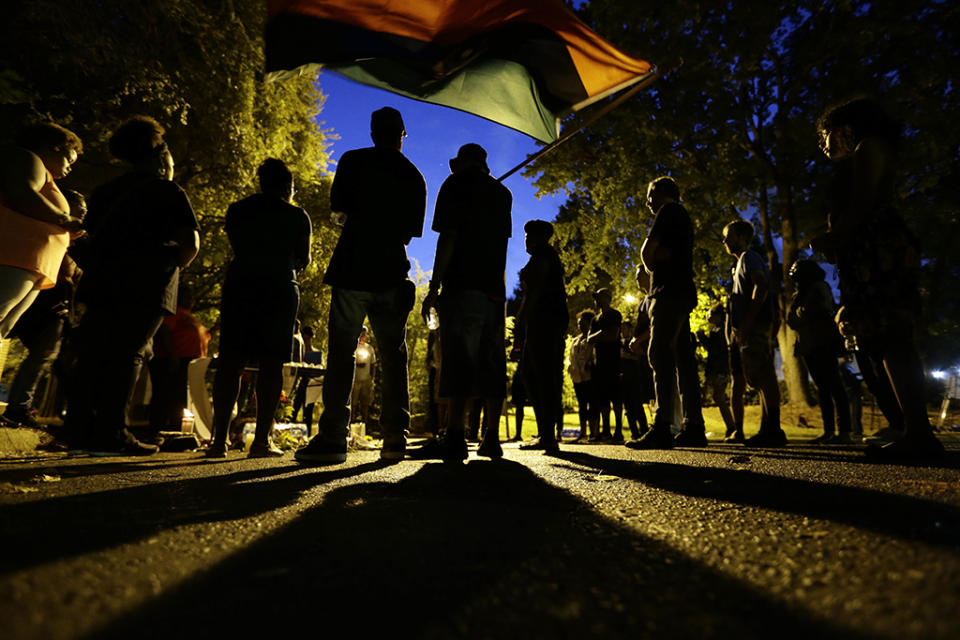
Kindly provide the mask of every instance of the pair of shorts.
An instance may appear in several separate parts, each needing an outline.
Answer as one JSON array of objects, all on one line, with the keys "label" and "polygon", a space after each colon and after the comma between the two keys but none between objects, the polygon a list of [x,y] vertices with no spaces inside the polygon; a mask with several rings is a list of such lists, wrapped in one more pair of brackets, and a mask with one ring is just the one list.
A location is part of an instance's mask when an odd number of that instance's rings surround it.
[{"label": "pair of shorts", "polygon": [[495,300],[477,289],[442,293],[438,305],[438,312],[440,323],[441,360],[439,392],[440,397],[495,398],[506,398],[505,302],[501,300]]},{"label": "pair of shorts", "polygon": [[241,358],[246,362],[258,362],[265,359],[290,362],[293,349],[293,333],[299,307],[299,288],[296,282],[290,281],[240,280],[228,278],[223,287],[221,313],[220,354],[231,358]]}]

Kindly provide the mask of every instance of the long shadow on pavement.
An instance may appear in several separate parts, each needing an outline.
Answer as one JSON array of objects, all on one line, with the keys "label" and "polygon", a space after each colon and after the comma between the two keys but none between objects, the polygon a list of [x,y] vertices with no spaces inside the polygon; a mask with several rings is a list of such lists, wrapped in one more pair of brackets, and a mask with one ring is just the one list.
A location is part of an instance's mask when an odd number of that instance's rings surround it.
[{"label": "long shadow on pavement", "polygon": [[[261,514],[294,502],[302,492],[322,483],[365,473],[382,467],[382,463],[371,462],[356,465],[299,473],[301,466],[289,465],[233,471],[204,477],[145,483],[130,487],[76,495],[54,497],[4,506],[4,518],[0,519],[0,536],[6,549],[29,549],[30,553],[0,553],[0,575],[48,562],[105,549],[150,537],[170,528],[197,523],[244,518]],[[286,477],[270,478],[283,474],[293,474]]]},{"label": "long shadow on pavement", "polygon": [[740,469],[728,469],[658,462],[638,462],[600,457],[585,453],[565,451],[556,456],[561,459],[673,493],[786,512],[850,525],[901,538],[943,547],[960,554],[960,508],[933,501],[859,488],[777,476]]},{"label": "long shadow on pavement", "polygon": [[318,637],[349,634],[370,637],[467,638],[737,638],[861,638],[865,636],[812,617],[698,563],[659,542],[641,536],[597,514],[589,506],[515,462],[474,462],[456,470],[432,463],[399,482],[356,484],[332,490],[321,504],[226,561],[88,636],[91,640],[106,638]]}]

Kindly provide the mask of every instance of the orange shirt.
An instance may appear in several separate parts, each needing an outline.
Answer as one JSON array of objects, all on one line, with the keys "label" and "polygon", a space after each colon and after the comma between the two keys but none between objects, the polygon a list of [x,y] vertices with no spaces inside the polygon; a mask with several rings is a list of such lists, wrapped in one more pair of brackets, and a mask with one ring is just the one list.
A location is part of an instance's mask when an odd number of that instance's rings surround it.
[{"label": "orange shirt", "polygon": [[[37,288],[44,289],[52,288],[56,283],[58,273],[69,243],[70,237],[69,233],[56,225],[40,221],[17,212],[7,206],[0,199],[0,264],[20,268],[42,276]],[[47,171],[45,183],[39,193],[54,205],[64,210],[68,210],[69,206],[65,198],[57,187],[50,173]]]}]

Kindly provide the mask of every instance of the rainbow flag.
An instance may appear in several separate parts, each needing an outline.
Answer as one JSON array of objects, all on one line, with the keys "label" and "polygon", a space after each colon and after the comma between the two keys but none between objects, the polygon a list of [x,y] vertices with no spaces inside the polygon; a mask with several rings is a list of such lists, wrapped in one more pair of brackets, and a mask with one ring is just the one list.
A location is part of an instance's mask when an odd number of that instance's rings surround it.
[{"label": "rainbow flag", "polygon": [[297,72],[305,66],[323,66],[353,80],[392,91],[408,97],[465,111],[514,129],[548,143],[557,140],[560,118],[640,81],[653,72],[652,63],[625,54],[591,30],[558,0],[268,0],[268,22],[266,30],[266,68],[271,77]]}]

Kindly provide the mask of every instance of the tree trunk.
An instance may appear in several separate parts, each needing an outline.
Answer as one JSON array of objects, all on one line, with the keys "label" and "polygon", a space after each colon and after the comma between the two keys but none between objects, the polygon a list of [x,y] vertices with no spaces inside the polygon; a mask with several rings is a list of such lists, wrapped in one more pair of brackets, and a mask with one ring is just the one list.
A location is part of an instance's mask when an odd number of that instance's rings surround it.
[{"label": "tree trunk", "polygon": [[[765,181],[761,185],[759,208],[764,237],[764,244],[767,254],[771,276],[771,294],[776,296],[779,316],[779,328],[777,334],[777,341],[781,356],[783,377],[787,388],[787,402],[808,407],[814,405],[810,387],[808,373],[802,360],[795,355],[796,332],[786,325],[786,314],[793,296],[793,283],[784,278],[784,268],[779,262],[778,254],[773,243],[769,220],[769,202]],[[791,265],[799,254],[794,221],[795,216],[792,204],[792,191],[789,185],[778,184],[777,189],[781,207],[781,234],[783,250],[783,265]]]}]

